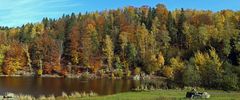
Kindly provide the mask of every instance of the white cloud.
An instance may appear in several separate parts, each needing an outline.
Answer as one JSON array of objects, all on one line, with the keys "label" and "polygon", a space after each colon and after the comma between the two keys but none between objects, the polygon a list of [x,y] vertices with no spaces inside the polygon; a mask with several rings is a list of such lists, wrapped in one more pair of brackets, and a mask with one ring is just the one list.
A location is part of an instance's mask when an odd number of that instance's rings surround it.
[{"label": "white cloud", "polygon": [[23,24],[30,22],[34,22],[41,21],[43,17],[51,17],[55,18],[60,16],[67,11],[68,11],[75,7],[79,7],[81,5],[70,0],[0,0],[0,26],[20,26]]}]

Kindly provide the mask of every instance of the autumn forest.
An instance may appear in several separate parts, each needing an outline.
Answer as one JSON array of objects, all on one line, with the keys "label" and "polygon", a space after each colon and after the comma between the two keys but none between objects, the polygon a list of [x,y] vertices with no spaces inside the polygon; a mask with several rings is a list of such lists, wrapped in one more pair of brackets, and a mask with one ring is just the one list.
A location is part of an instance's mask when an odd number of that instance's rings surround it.
[{"label": "autumn forest", "polygon": [[172,11],[167,9],[164,4],[159,4],[154,7],[145,6],[139,7],[135,7],[131,6],[119,9],[111,10],[81,13],[73,13],[70,15],[64,15],[58,19],[44,18],[40,23],[30,23],[17,27],[0,27],[0,72],[4,75],[20,75],[24,73],[35,73],[38,75],[51,75],[56,74],[62,76],[70,74],[76,74],[88,72],[98,75],[106,74],[117,77],[123,77],[140,74],[144,73],[148,75],[163,77],[169,82],[171,82],[171,87],[195,86],[218,89],[237,90],[240,88],[240,11],[224,10],[218,12],[214,12],[205,10],[177,9]]}]

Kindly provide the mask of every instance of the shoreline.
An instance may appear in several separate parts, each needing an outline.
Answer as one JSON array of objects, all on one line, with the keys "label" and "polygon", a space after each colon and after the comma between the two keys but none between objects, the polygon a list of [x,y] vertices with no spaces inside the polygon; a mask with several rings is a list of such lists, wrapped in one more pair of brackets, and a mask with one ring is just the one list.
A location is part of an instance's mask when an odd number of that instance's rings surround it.
[{"label": "shoreline", "polygon": [[35,74],[31,74],[15,75],[6,75],[2,74],[1,73],[0,78],[3,77],[30,77],[45,78],[61,78],[76,79],[103,79],[107,78],[112,79],[126,79],[141,80],[160,79],[158,78],[163,79],[165,78],[153,75],[139,76],[139,79],[137,79],[133,78],[137,75],[133,75],[126,77],[127,76],[123,77],[117,77],[115,76],[113,77],[107,74],[103,75],[104,76],[99,76],[96,74],[89,74],[86,76],[85,76],[82,74],[77,75],[75,74],[71,74],[64,76],[59,75],[55,74],[51,75],[50,74],[46,74],[39,76],[38,76]]},{"label": "shoreline", "polygon": [[0,75],[0,79],[2,77],[11,77],[15,78],[28,77],[44,78],[60,78],[75,79],[106,79],[104,78],[113,79],[133,79],[134,76],[126,77],[112,77],[104,76],[104,77],[93,75],[89,75],[91,76],[86,78],[81,75],[71,75],[67,76],[53,75],[43,75],[39,76],[33,75]]}]

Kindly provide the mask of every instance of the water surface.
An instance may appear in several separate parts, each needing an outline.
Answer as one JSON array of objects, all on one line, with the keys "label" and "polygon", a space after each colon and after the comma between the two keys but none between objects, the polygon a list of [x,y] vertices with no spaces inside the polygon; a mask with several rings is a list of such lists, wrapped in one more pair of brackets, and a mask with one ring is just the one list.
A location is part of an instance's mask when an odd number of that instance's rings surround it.
[{"label": "water surface", "polygon": [[136,81],[128,79],[104,79],[84,80],[79,79],[59,78],[45,78],[25,77],[0,77],[0,94],[3,94],[7,92],[10,92],[18,94],[29,94],[35,96],[45,95],[49,95],[53,94],[57,96],[61,95],[63,91],[69,94],[70,93],[77,91],[78,92],[88,92],[92,91],[97,93],[100,95],[106,95],[113,94],[121,92],[126,92],[140,85],[140,81]]}]

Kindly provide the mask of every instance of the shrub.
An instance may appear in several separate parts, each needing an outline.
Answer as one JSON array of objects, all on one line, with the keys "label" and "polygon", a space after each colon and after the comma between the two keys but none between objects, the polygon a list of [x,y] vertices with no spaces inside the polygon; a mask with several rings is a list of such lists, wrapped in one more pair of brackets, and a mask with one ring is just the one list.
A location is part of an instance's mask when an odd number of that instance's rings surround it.
[{"label": "shrub", "polygon": [[174,72],[173,73],[173,68],[169,67],[165,67],[163,70],[163,75],[168,78],[173,78]]},{"label": "shrub", "polygon": [[183,80],[182,80],[184,84],[184,85],[189,86],[196,86],[200,85],[200,82],[201,78],[199,72],[193,67],[195,66],[189,65],[188,65],[184,71],[183,74]]},{"label": "shrub", "polygon": [[81,78],[84,79],[88,79],[90,77],[89,72],[84,72],[83,74],[82,72]]},{"label": "shrub", "polygon": [[131,76],[131,72],[132,71],[128,70],[126,72],[126,77],[130,77]]},{"label": "shrub", "polygon": [[67,69],[62,69],[61,71],[61,75],[66,76],[67,76],[68,72]]},{"label": "shrub", "polygon": [[115,74],[115,76],[119,77],[123,77],[124,74],[122,69],[117,69],[114,74]]},{"label": "shrub", "polygon": [[186,91],[190,91],[194,89],[196,89],[198,91],[205,91],[205,89],[201,87],[184,87],[183,90]]},{"label": "shrub", "polygon": [[232,73],[228,73],[225,75],[223,75],[222,82],[222,88],[225,90],[234,90],[238,89],[238,78],[236,74]]},{"label": "shrub", "polygon": [[111,73],[111,78],[115,78],[115,77],[114,73]]},{"label": "shrub", "polygon": [[56,71],[61,71],[61,66],[53,66],[53,70]]},{"label": "shrub", "polygon": [[163,79],[159,78],[160,79],[149,79],[142,81],[141,85],[142,83],[143,85],[148,87],[150,89],[160,89],[167,88],[167,83],[165,81],[167,80]]},{"label": "shrub", "polygon": [[134,74],[137,75],[139,75],[141,72],[141,68],[137,67],[134,69]]},{"label": "shrub", "polygon": [[53,70],[53,67],[50,63],[46,62],[45,61],[43,68],[43,73],[46,74],[51,74]]},{"label": "shrub", "polygon": [[37,75],[40,76],[41,76],[43,72],[44,71],[40,69],[38,70],[37,71]]},{"label": "shrub", "polygon": [[115,64],[116,69],[122,69],[123,66],[120,60],[119,56],[117,56],[115,57],[115,61],[114,66]]},{"label": "shrub", "polygon": [[100,71],[99,69],[99,74],[102,78],[104,76],[105,72],[102,68]]}]

